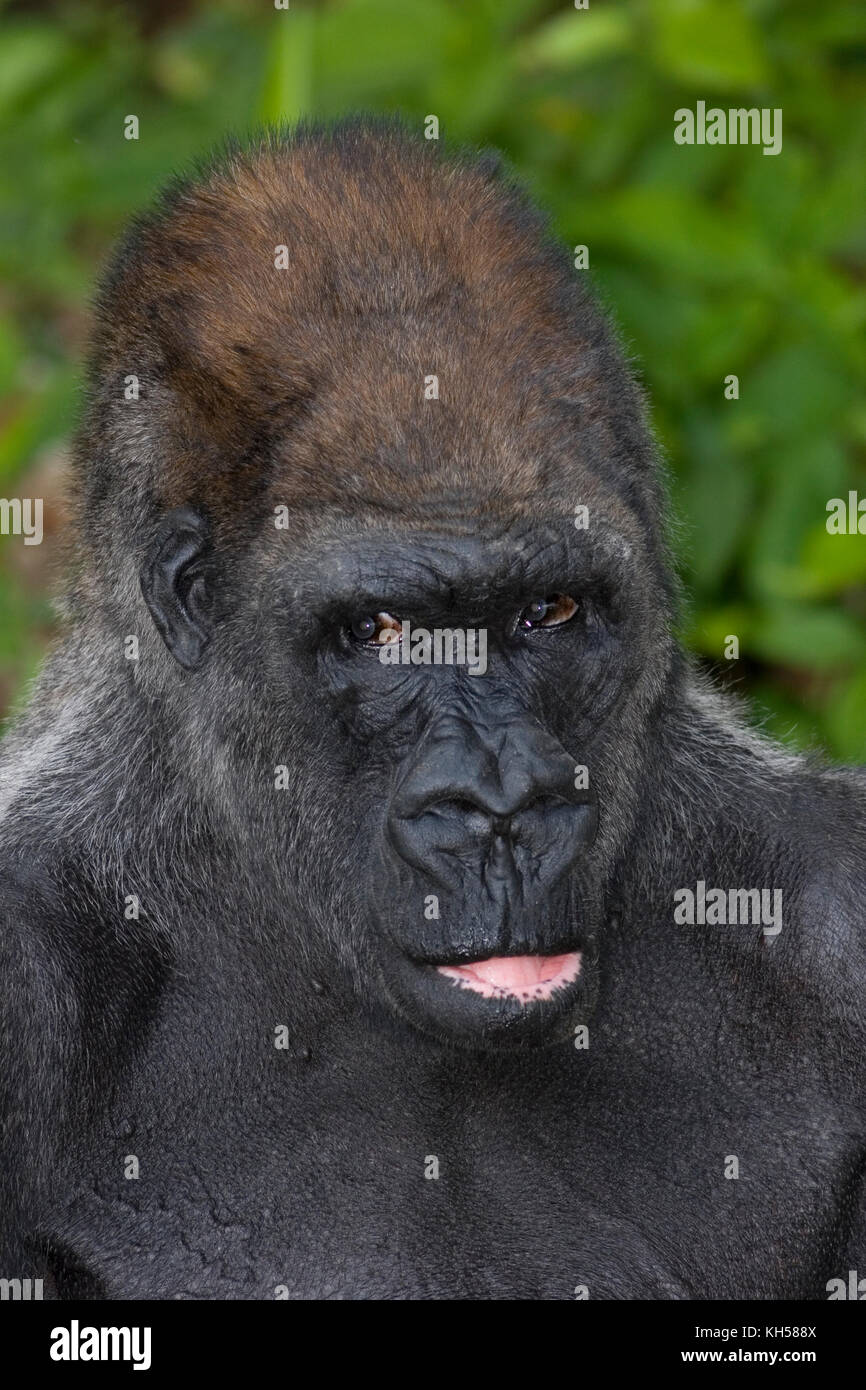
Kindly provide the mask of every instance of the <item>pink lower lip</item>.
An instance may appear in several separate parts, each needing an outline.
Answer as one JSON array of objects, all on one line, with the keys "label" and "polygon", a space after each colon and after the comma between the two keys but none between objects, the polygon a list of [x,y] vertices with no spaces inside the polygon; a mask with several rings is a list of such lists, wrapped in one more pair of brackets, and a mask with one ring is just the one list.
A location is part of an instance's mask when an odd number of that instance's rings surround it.
[{"label": "pink lower lip", "polygon": [[436,967],[439,972],[459,985],[489,998],[515,998],[524,1003],[550,998],[557,990],[574,982],[579,977],[581,966],[581,952],[571,952],[552,956],[533,955],[491,958],[462,965],[445,965]]}]

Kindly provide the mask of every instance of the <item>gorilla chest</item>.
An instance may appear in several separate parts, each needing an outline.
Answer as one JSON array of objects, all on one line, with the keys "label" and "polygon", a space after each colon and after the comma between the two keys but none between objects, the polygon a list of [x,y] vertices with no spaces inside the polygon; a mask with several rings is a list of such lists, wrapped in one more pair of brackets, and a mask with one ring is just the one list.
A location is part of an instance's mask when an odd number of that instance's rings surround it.
[{"label": "gorilla chest", "polygon": [[87,1165],[73,1219],[75,1266],[85,1269],[109,1297],[226,1298],[581,1298],[774,1297],[799,1293],[832,1221],[838,1178],[833,1152],[807,1154],[779,1136],[799,1132],[793,1116],[749,1114],[718,1093],[711,1114],[692,1110],[687,1123],[674,1095],[655,1102],[636,1093],[569,1092],[551,1078],[547,1087],[454,1094],[425,1088],[424,1105],[405,1087],[367,1093],[350,1084],[331,1094],[311,1077],[286,1104],[260,1098],[242,1110],[225,1110],[218,1124],[190,1109],[187,1129],[146,1125],[121,1146],[138,1158],[137,1177],[120,1161]]}]

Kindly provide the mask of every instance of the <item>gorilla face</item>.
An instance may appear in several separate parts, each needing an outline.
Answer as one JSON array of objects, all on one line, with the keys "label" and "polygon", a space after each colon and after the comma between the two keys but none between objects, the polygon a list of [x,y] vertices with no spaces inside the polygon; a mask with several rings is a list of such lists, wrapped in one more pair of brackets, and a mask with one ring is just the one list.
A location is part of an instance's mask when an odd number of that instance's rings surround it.
[{"label": "gorilla face", "polygon": [[[637,633],[653,619],[645,592],[629,578],[633,541],[601,523],[579,532],[570,518],[539,526],[522,517],[473,529],[452,523],[416,528],[326,518],[303,543],[273,544],[251,564],[267,576],[213,632],[201,586],[220,588],[217,570],[196,571],[206,550],[207,523],[185,510],[170,541],[171,517],[141,583],[158,627],[184,664],[196,631],[212,643],[204,675],[215,688],[256,676],[256,721],[267,733],[261,779],[279,764],[290,767],[291,792],[264,798],[281,821],[294,896],[312,909],[319,931],[370,991],[422,1030],[469,1046],[536,1045],[561,1039],[589,1014],[596,994],[598,945],[607,882],[629,818],[620,767],[637,759],[634,696],[642,674],[635,664]],[[419,663],[419,631],[469,635],[469,652],[486,649],[486,663],[461,660],[460,645],[446,639]],[[250,818],[254,823],[262,801],[262,780],[246,778]],[[251,660],[247,635],[254,630],[259,651]]]},{"label": "gorilla face", "polygon": [[[361,999],[441,1037],[475,1047],[561,1038],[592,1006],[616,861],[625,852],[655,715],[674,656],[668,626],[674,600],[660,522],[662,488],[640,394],[584,281],[518,189],[469,157],[453,161],[402,131],[353,125],[255,147],[170,199],[136,230],[104,285],[89,424],[80,451],[82,515],[94,556],[79,584],[126,634],[142,616],[130,581],[133,562],[156,626],[183,672],[158,651],[138,664],[139,685],[153,698],[173,775],[236,861],[237,885],[261,931],[286,932],[274,968],[348,969]],[[461,664],[443,635],[437,661],[403,660],[419,633],[484,634],[484,662]],[[123,398],[130,361],[144,386],[137,403]],[[291,267],[275,265],[273,246],[292,243]]]}]

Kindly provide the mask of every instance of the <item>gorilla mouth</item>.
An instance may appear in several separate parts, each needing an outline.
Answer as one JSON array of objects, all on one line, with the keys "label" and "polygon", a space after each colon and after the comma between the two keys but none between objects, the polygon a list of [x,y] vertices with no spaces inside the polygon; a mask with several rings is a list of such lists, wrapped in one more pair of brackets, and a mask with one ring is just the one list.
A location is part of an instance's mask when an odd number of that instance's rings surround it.
[{"label": "gorilla mouth", "polygon": [[486,998],[510,998],[526,1004],[539,1000],[549,1000],[556,991],[574,983],[580,974],[582,957],[579,950],[556,955],[499,956],[460,965],[438,965],[436,971],[453,981],[458,987],[470,990]]},{"label": "gorilla mouth", "polygon": [[593,948],[585,942],[572,944],[573,940],[544,943],[547,950],[471,958],[469,950],[460,953],[454,942],[448,954],[418,959],[399,947],[389,953],[382,982],[411,1022],[435,1036],[483,1050],[516,1047],[538,1047],[561,1042],[572,1035],[575,1024],[591,1012],[597,991],[597,967]]}]

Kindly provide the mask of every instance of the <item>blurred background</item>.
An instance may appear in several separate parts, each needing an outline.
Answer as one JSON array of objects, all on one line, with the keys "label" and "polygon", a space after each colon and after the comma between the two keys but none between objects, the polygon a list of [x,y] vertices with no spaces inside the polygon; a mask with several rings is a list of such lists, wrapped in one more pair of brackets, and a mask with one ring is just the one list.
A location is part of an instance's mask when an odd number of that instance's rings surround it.
[{"label": "blurred background", "polygon": [[[860,0],[600,0],[577,12],[570,0],[293,0],[286,11],[269,0],[0,2],[0,497],[45,497],[45,533],[41,547],[0,535],[0,719],[19,698],[55,629],[51,605],[61,547],[64,466],[77,413],[93,276],[128,214],[144,206],[161,181],[227,134],[264,122],[359,111],[400,111],[420,130],[428,113],[438,116],[443,140],[500,147],[548,211],[568,245],[588,244],[591,271],[650,393],[654,424],[670,469],[678,564],[688,592],[684,638],[720,678],[751,699],[755,719],[792,746],[819,745],[837,760],[866,761],[866,536],[829,536],[826,503],[855,489],[866,498],[866,282],[866,9]],[[712,105],[783,108],[783,153],[764,157],[759,146],[676,146],[673,111],[701,99]],[[740,400],[725,400],[724,377],[739,376]],[[139,117],[139,140],[124,139],[124,117]],[[724,659],[727,635],[740,638],[739,660]]]}]

